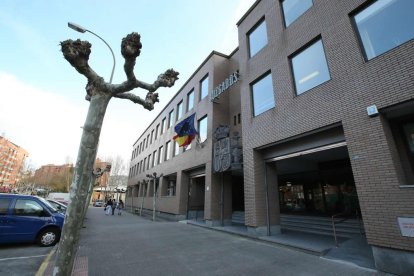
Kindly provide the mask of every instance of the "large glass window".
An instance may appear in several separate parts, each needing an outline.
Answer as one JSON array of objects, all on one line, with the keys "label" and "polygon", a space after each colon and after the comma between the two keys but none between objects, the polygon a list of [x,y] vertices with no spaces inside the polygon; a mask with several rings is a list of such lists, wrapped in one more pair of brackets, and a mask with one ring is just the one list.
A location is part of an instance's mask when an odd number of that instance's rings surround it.
[{"label": "large glass window", "polygon": [[176,141],[174,144],[174,156],[175,156],[179,155],[180,151],[180,148],[178,143]]},{"label": "large glass window", "polygon": [[177,120],[180,119],[183,114],[183,101],[180,101],[177,106]]},{"label": "large glass window", "polygon": [[156,152],[158,151],[154,151],[153,153],[152,166],[153,168],[156,164]]},{"label": "large glass window", "polygon": [[283,14],[284,14],[285,26],[287,27],[304,13],[313,5],[312,0],[285,0],[282,2]]},{"label": "large glass window", "polygon": [[166,122],[166,118],[164,118],[161,123],[161,127],[160,134],[163,134],[165,130]]},{"label": "large glass window", "polygon": [[202,79],[200,83],[200,100],[201,100],[207,96],[208,94],[208,83],[209,79],[208,75]]},{"label": "large glass window", "polygon": [[414,1],[410,0],[380,0],[373,3],[355,15],[354,19],[358,32],[361,41],[364,49],[366,58],[369,60],[410,40],[414,38],[414,17],[413,13],[414,9]]},{"label": "large glass window", "polygon": [[207,138],[207,127],[208,117],[206,116],[204,117],[198,121],[198,128],[200,143],[204,142]]},{"label": "large glass window", "polygon": [[191,110],[193,108],[194,104],[194,90],[191,90],[187,95],[187,112]]},{"label": "large glass window", "polygon": [[170,153],[171,143],[169,140],[166,144],[165,151],[165,159],[166,161],[170,159]]},{"label": "large glass window", "polygon": [[155,141],[157,139],[159,132],[160,125],[159,123],[156,127],[155,136]]},{"label": "large glass window", "polygon": [[267,41],[267,36],[266,21],[263,19],[260,23],[253,28],[248,34],[249,52],[250,57],[252,57],[264,47],[267,45],[268,39]]},{"label": "large glass window", "polygon": [[162,145],[159,149],[158,160],[158,164],[161,164],[163,161],[163,147]]},{"label": "large glass window", "polygon": [[258,80],[251,84],[251,89],[253,105],[253,115],[256,116],[274,107],[275,107],[275,102],[273,90],[272,79],[270,71],[269,73],[262,77]]},{"label": "large glass window", "polygon": [[311,45],[297,54],[291,58],[291,61],[296,89],[297,96],[315,87],[324,82],[328,81],[330,78],[326,57],[324,51],[324,50],[321,38]]},{"label": "large glass window", "polygon": [[174,110],[171,110],[169,114],[168,127],[169,128],[173,125],[174,119]]}]

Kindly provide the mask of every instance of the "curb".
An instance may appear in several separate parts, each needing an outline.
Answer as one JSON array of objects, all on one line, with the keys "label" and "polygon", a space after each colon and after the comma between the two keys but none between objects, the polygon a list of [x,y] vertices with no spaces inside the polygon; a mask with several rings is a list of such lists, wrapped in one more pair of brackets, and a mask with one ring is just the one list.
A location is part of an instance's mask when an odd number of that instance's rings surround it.
[{"label": "curb", "polygon": [[54,247],[50,252],[43,262],[42,263],[35,275],[36,276],[44,276],[47,268],[50,262],[51,257],[54,255],[57,249],[55,245]]}]

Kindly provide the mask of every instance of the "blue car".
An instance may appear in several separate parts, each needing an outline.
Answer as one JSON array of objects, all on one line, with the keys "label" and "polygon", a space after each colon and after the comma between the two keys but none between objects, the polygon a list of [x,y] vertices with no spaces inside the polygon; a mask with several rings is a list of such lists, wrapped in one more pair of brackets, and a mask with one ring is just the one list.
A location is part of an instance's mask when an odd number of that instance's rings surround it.
[{"label": "blue car", "polygon": [[42,246],[50,246],[54,245],[59,241],[64,219],[64,215],[59,212],[45,199],[35,196],[8,194],[0,194],[0,244],[9,243],[36,242]]}]

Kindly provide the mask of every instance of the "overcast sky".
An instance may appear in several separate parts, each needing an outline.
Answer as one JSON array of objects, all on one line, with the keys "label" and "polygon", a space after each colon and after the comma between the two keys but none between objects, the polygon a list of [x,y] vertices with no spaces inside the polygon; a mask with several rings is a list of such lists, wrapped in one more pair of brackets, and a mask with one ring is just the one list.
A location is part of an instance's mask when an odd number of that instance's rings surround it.
[{"label": "overcast sky", "polygon": [[[67,27],[67,22],[74,22],[94,32],[104,38],[112,48],[116,57],[116,66],[113,83],[120,83],[126,79],[123,69],[123,59],[120,53],[121,38],[134,31],[140,33],[143,46],[135,68],[137,78],[151,84],[159,74],[170,68],[180,72],[180,78],[172,88],[159,88],[160,101],[152,112],[148,111],[128,100],[112,99],[108,107],[101,133],[98,156],[104,158],[119,155],[127,162],[130,158],[133,144],[140,135],[207,56],[214,50],[229,55],[237,46],[237,30],[236,23],[255,1],[253,0],[125,0],[121,1],[111,0],[34,0],[30,1],[0,0],[0,134],[29,152],[29,161],[34,168],[49,164],[62,165],[69,159],[75,164],[82,130],[89,103],[85,99],[86,78],[78,73],[63,57],[58,43],[67,39],[78,39],[87,40],[92,43],[92,51],[89,62],[94,70],[108,82],[112,67],[112,59],[109,49],[99,39],[88,33],[78,33]],[[144,98],[147,91],[136,89],[132,92]]]}]

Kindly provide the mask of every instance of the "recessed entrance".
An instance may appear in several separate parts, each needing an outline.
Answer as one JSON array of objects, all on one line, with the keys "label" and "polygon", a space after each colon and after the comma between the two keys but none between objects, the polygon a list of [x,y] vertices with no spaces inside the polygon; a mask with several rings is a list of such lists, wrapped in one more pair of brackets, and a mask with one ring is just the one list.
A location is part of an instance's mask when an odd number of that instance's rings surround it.
[{"label": "recessed entrance", "polygon": [[350,162],[346,146],[342,146],[331,149],[324,150],[280,160],[275,162],[278,178],[280,212],[286,214],[329,216],[340,213],[352,213],[359,212],[359,204]]},{"label": "recessed entrance", "polygon": [[188,206],[187,219],[198,220],[204,220],[204,213],[205,191],[205,175],[197,177],[190,178],[188,198]]}]

